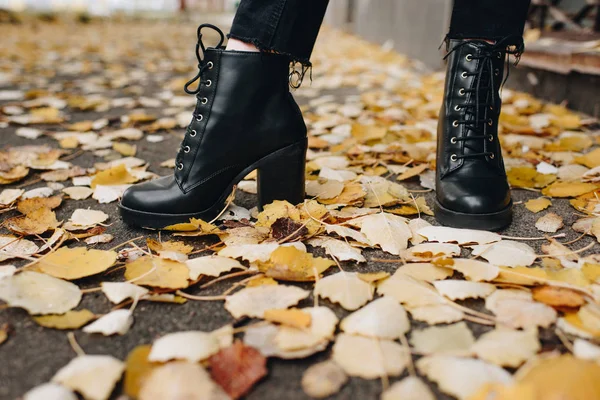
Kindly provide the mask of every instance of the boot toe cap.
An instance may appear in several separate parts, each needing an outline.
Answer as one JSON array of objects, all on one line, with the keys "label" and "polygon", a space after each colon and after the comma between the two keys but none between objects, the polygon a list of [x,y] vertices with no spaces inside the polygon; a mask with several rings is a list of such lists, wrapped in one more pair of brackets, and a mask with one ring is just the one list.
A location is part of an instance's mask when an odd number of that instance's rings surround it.
[{"label": "boot toe cap", "polygon": [[458,181],[443,182],[437,189],[437,199],[439,203],[448,209],[462,213],[471,214],[487,214],[499,212],[509,207],[511,200],[510,191],[506,182],[502,180],[498,182],[462,179]]}]

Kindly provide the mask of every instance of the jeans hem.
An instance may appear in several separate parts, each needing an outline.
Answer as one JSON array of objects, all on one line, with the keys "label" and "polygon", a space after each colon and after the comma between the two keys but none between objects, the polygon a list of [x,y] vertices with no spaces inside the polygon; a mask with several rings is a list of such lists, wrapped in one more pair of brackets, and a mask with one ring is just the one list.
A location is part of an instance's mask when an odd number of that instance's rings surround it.
[{"label": "jeans hem", "polygon": [[300,58],[292,54],[287,52],[283,52],[272,46],[267,46],[260,40],[256,38],[247,37],[231,33],[226,36],[230,39],[234,39],[239,40],[246,43],[250,43],[257,47],[260,51],[267,52],[272,52],[278,54],[284,55],[290,58],[290,62],[295,64],[298,63],[302,64],[303,67],[308,68],[312,67],[312,63],[310,62],[308,58]]}]

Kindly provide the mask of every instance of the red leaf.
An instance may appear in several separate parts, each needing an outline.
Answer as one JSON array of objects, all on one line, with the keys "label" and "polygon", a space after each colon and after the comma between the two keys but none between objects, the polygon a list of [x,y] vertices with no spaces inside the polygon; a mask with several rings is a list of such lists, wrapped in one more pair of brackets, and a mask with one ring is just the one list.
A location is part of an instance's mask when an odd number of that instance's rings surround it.
[{"label": "red leaf", "polygon": [[221,350],[210,358],[211,371],[211,375],[214,381],[221,386],[228,395],[234,400],[239,398],[249,392],[252,387],[262,378],[267,374],[266,363],[266,359],[260,352],[253,348],[245,345],[241,341],[237,340],[229,347]]}]

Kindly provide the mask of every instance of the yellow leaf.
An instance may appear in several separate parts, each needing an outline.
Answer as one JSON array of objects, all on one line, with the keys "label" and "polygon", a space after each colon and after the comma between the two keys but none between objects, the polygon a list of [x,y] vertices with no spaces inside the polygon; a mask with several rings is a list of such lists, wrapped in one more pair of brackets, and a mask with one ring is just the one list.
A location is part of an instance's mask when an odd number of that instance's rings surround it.
[{"label": "yellow leaf", "polygon": [[581,270],[574,268],[569,268],[556,271],[547,271],[548,278],[553,281],[557,281],[567,283],[575,286],[582,287],[588,287],[591,283],[584,275]]},{"label": "yellow leaf", "polygon": [[560,198],[563,197],[574,197],[593,191],[598,188],[598,185],[592,183],[574,182],[569,182],[557,181],[544,188],[542,191],[542,194],[547,196]]},{"label": "yellow leaf", "polygon": [[133,156],[135,155],[137,150],[137,146],[126,143],[120,142],[114,142],[113,145],[113,149],[119,153],[124,156]]},{"label": "yellow leaf", "polygon": [[487,383],[480,388],[476,393],[468,398],[468,400],[542,400],[537,397],[534,386],[530,384],[516,384],[508,386],[504,386],[498,383]]},{"label": "yellow leaf", "polygon": [[133,399],[138,398],[139,392],[145,380],[155,368],[164,364],[156,362],[151,362],[147,359],[152,347],[151,345],[139,345],[130,351],[125,362],[126,363],[123,389],[126,395]]},{"label": "yellow leaf", "polygon": [[148,237],[146,241],[149,248],[153,251],[157,253],[163,251],[173,251],[185,254],[188,254],[194,250],[193,246],[185,244],[184,242],[176,241],[171,241],[159,242]]},{"label": "yellow leaf", "polygon": [[0,345],[4,343],[8,338],[8,329],[9,329],[7,324],[4,324],[4,325],[0,327]]},{"label": "yellow leaf", "polygon": [[542,188],[553,182],[557,177],[553,174],[542,174],[532,167],[514,167],[507,171],[507,175],[510,185],[514,187],[533,188]]},{"label": "yellow leaf", "polygon": [[390,273],[383,271],[378,271],[380,272],[359,273],[357,274],[358,278],[368,283],[372,283],[380,281],[389,277]]},{"label": "yellow leaf", "polygon": [[549,286],[540,286],[533,288],[533,299],[553,307],[579,307],[586,303],[584,296],[580,293],[568,288]]},{"label": "yellow leaf", "polygon": [[493,282],[511,283],[519,285],[532,285],[538,283],[543,283],[548,280],[548,275],[545,269],[540,268],[518,267],[510,268],[512,267],[500,267],[500,275]]},{"label": "yellow leaf", "polygon": [[600,277],[600,264],[595,264],[585,263],[581,269],[582,272],[585,277],[592,282],[596,282]]},{"label": "yellow leaf", "polygon": [[60,224],[56,219],[55,213],[48,208],[40,208],[30,212],[26,217],[14,217],[6,221],[6,227],[12,231],[24,235],[34,235],[41,234],[51,229],[57,228]]},{"label": "yellow leaf", "polygon": [[312,254],[299,250],[292,246],[281,246],[272,252],[269,261],[265,262],[258,262],[258,267],[260,271],[275,279],[289,281],[313,281],[323,272],[335,264],[332,260],[319,257],[313,257]]},{"label": "yellow leaf", "polygon": [[535,388],[537,399],[550,400],[566,399],[571,400],[583,400],[600,399],[600,365],[591,361],[578,359],[569,354],[555,357],[543,358],[523,367],[517,374],[517,383],[531,385]]},{"label": "yellow leaf", "polygon": [[352,126],[352,136],[361,142],[367,142],[371,140],[375,140],[384,138],[387,132],[387,128],[383,126],[354,124]]},{"label": "yellow leaf", "polygon": [[119,185],[132,183],[136,181],[137,179],[129,173],[127,169],[124,164],[119,164],[119,165],[97,173],[93,178],[91,182],[91,187],[94,188],[98,185]]},{"label": "yellow leaf", "polygon": [[290,309],[273,309],[265,311],[264,318],[266,321],[278,323],[284,325],[293,327],[301,329],[309,327],[311,324],[311,314],[305,312],[301,310],[296,308]]},{"label": "yellow leaf", "polygon": [[259,276],[254,278],[247,282],[246,287],[254,287],[264,285],[278,285],[277,281],[270,277]]},{"label": "yellow leaf", "polygon": [[56,329],[78,329],[96,317],[94,313],[86,309],[80,310],[72,310],[60,315],[54,315],[34,316],[33,318],[35,322],[44,327]]},{"label": "yellow leaf", "polygon": [[574,327],[587,333],[596,338],[600,337],[600,331],[592,328],[586,325],[582,320],[579,313],[567,313],[563,318],[566,322]]},{"label": "yellow leaf", "polygon": [[217,235],[221,233],[220,229],[216,226],[210,223],[204,221],[200,219],[192,218],[188,221],[190,222],[176,224],[165,227],[163,230],[177,231],[182,232],[193,232],[190,236],[202,236],[207,235],[218,234]]},{"label": "yellow leaf", "polygon": [[295,206],[286,201],[277,200],[264,206],[262,211],[258,214],[257,219],[256,226],[260,226],[269,228],[278,218],[289,218],[295,221],[300,221],[300,212]]},{"label": "yellow leaf", "polygon": [[66,137],[60,140],[59,142],[59,146],[64,149],[72,149],[77,148],[79,144],[79,140],[74,136],[69,136],[71,137]]},{"label": "yellow leaf", "polygon": [[582,156],[576,157],[574,160],[575,163],[581,164],[589,168],[593,168],[599,166],[600,166],[600,148],[591,151]]},{"label": "yellow leaf", "polygon": [[544,197],[540,197],[538,198],[529,200],[525,203],[525,207],[530,211],[534,213],[536,213],[541,211],[551,206],[552,204],[550,200]]},{"label": "yellow leaf", "polygon": [[350,182],[345,184],[344,188],[341,194],[331,199],[319,199],[319,202],[326,205],[331,204],[356,205],[362,204],[364,199],[367,194],[359,182]]},{"label": "yellow leaf", "polygon": [[39,261],[38,267],[42,272],[55,277],[70,280],[72,280],[97,274],[105,271],[113,265],[117,257],[117,253],[113,251],[98,250],[94,249],[88,250],[84,247],[78,247],[72,248],[62,247],[56,251],[47,255]]},{"label": "yellow leaf", "polygon": [[429,165],[427,164],[422,164],[408,169],[396,178],[399,182],[400,181],[406,180],[419,175],[427,169],[428,169]]},{"label": "yellow leaf", "polygon": [[553,117],[550,120],[553,125],[566,130],[570,130],[577,129],[581,127],[581,120],[579,116],[575,114],[571,114],[567,115],[564,115]]},{"label": "yellow leaf", "polygon": [[53,196],[45,198],[39,197],[34,197],[19,201],[17,207],[18,211],[23,214],[27,215],[41,208],[56,209],[62,202],[62,196]]},{"label": "yellow leaf", "polygon": [[162,288],[177,289],[186,288],[189,284],[188,280],[189,276],[189,270],[185,264],[176,261],[168,260],[157,257],[144,256],[126,265],[125,277],[127,281],[132,281],[136,284]]},{"label": "yellow leaf", "polygon": [[68,125],[67,128],[72,131],[83,132],[87,132],[93,130],[94,122],[95,121],[87,120],[83,120],[85,121],[81,121],[74,123]]}]

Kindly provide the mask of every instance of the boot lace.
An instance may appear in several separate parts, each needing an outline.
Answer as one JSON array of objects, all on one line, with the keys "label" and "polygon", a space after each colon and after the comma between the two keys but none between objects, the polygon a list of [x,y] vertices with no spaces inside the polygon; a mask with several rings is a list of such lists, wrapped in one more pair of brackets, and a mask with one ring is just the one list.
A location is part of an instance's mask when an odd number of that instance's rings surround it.
[{"label": "boot lace", "polygon": [[[211,24],[201,24],[197,29],[197,42],[195,48],[195,52],[198,63],[198,73],[184,85],[184,91],[188,94],[195,94],[201,105],[207,104],[209,100],[207,97],[202,97],[198,96],[202,85],[209,87],[212,85],[212,81],[203,79],[206,71],[211,69],[215,66],[212,61],[205,62],[203,56],[207,49],[202,40],[202,31],[205,27],[213,30],[219,34],[220,40],[218,44],[215,48],[222,48],[225,37],[224,33],[217,27]],[[183,162],[179,161],[180,159],[181,152],[188,153],[191,151],[191,147],[186,144],[188,136],[193,138],[197,135],[197,131],[190,129],[191,123],[186,130],[186,136],[183,141],[177,156],[177,160],[175,165],[178,170],[183,170],[184,166]],[[204,118],[203,115],[195,111],[192,115],[197,122],[201,122]],[[192,90],[189,88],[196,80],[198,83],[196,89]],[[200,48],[202,51],[202,56],[200,53]]]},{"label": "boot lace", "polygon": [[[474,88],[460,88],[458,94],[464,96],[473,92],[475,96],[469,96],[463,104],[455,104],[454,111],[464,110],[464,118],[452,121],[453,128],[463,124],[468,135],[460,137],[454,136],[450,138],[451,143],[465,142],[465,147],[471,150],[469,154],[451,154],[451,160],[456,161],[460,159],[475,158],[485,156],[491,159],[495,158],[494,152],[478,150],[486,148],[483,141],[487,140],[493,142],[495,138],[494,133],[486,133],[486,124],[492,128],[494,122],[491,113],[498,113],[501,102],[500,93],[496,88],[497,78],[500,74],[500,70],[494,67],[493,58],[501,59],[505,53],[506,76],[500,85],[500,90],[508,78],[510,66],[509,59],[510,55],[514,55],[516,59],[514,65],[516,66],[524,49],[523,39],[519,36],[512,35],[504,38],[492,44],[475,40],[469,41],[464,41],[448,52],[444,59],[449,57],[453,53],[469,43],[476,42],[484,44],[478,54],[467,54],[465,58],[467,62],[475,60],[481,60],[475,72],[462,71],[461,77],[466,78],[470,76],[476,76]],[[482,146],[475,146],[474,141],[479,141]]]}]

